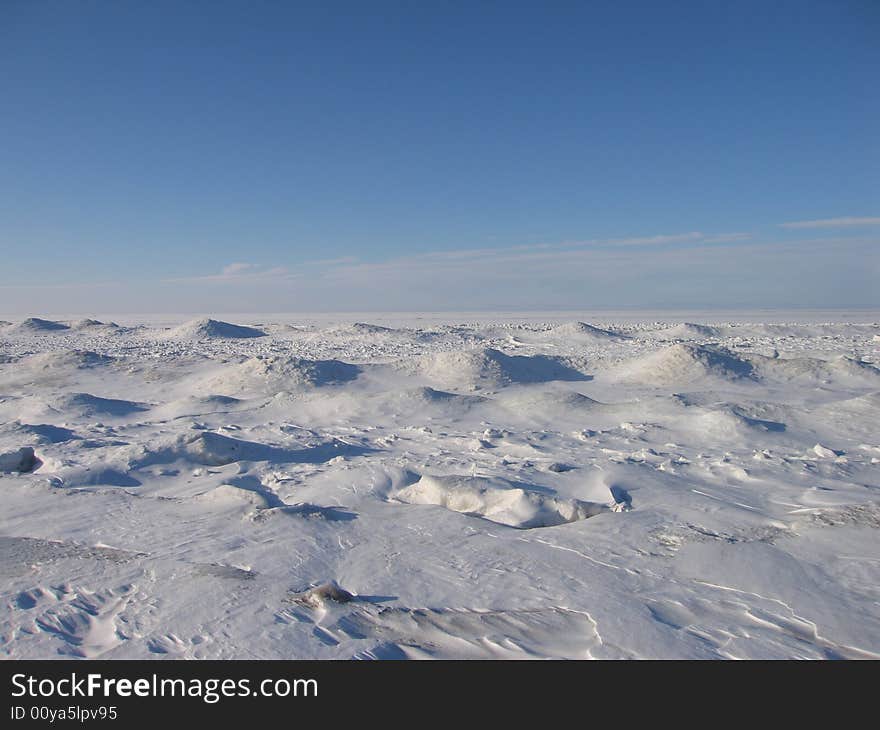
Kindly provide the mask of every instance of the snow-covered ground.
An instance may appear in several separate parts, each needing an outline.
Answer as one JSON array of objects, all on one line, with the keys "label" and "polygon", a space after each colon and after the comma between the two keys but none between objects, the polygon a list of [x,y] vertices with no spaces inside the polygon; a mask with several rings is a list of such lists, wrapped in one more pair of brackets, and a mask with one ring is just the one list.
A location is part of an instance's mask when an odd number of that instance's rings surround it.
[{"label": "snow-covered ground", "polygon": [[706,317],[697,313],[689,320],[620,314],[603,320],[520,314],[465,316],[425,314],[384,316],[250,316],[232,319],[118,318],[117,322],[35,319],[0,324],[0,652],[4,657],[201,658],[880,658],[880,314]]}]

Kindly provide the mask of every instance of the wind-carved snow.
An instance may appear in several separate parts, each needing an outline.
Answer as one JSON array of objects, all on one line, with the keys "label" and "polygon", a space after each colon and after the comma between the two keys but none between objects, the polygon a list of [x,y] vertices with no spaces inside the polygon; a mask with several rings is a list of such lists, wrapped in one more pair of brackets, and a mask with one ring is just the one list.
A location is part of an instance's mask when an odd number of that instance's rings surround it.
[{"label": "wind-carved snow", "polygon": [[716,378],[722,380],[737,380],[754,378],[754,365],[749,361],[721,348],[688,344],[675,344],[635,359],[619,368],[615,374],[618,380],[639,382],[654,385],[687,384],[707,378]]},{"label": "wind-carved snow", "polygon": [[231,317],[184,322],[108,317],[34,318],[0,324],[0,648],[4,657],[197,658],[880,658],[880,369],[880,326],[875,322],[715,321],[692,314],[674,321],[419,313],[378,317]]},{"label": "wind-carved snow", "polygon": [[496,523],[522,529],[552,526],[586,519],[610,510],[621,511],[618,504],[602,504],[573,499],[560,499],[533,488],[519,486],[503,480],[473,477],[431,476],[425,475],[416,483],[396,493],[395,499],[409,504],[436,505],[455,512],[478,516]]},{"label": "wind-carved snow", "polygon": [[239,325],[207,318],[189,321],[170,330],[166,336],[173,339],[208,339],[212,338],[229,339],[244,339],[265,336],[265,332],[257,328]]}]

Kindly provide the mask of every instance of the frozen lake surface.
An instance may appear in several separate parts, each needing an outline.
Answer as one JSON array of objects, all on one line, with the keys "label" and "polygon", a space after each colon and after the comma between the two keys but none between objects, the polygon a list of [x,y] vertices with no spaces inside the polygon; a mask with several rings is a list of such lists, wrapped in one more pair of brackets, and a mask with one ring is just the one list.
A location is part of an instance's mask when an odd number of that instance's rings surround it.
[{"label": "frozen lake surface", "polygon": [[97,321],[55,316],[0,324],[0,652],[9,658],[880,658],[880,312],[622,313],[447,313],[328,315],[118,316]]}]

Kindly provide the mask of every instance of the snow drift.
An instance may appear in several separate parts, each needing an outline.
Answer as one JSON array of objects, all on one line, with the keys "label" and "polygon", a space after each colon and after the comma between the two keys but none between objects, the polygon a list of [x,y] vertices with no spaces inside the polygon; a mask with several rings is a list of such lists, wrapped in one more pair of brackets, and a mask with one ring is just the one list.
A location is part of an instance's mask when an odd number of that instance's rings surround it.
[{"label": "snow drift", "polygon": [[720,330],[716,327],[707,325],[684,322],[671,327],[656,331],[653,333],[658,339],[669,340],[701,340],[717,338],[720,336]]},{"label": "snow drift", "polygon": [[423,356],[413,361],[403,361],[398,364],[401,369],[410,373],[422,375],[434,381],[455,387],[498,387],[513,383],[536,383],[554,381],[569,381],[588,380],[589,376],[576,369],[565,359],[547,355],[513,356],[491,348],[474,350],[438,352]]},{"label": "snow drift", "polygon": [[265,331],[252,327],[239,325],[206,318],[186,322],[168,332],[167,337],[174,339],[245,339],[266,336]]},{"label": "snow drift", "polygon": [[24,370],[35,372],[50,370],[55,370],[59,371],[68,370],[85,369],[108,365],[114,362],[115,358],[86,350],[54,350],[33,355],[24,358],[19,361],[17,370],[20,374]]},{"label": "snow drift", "polygon": [[600,328],[584,322],[577,321],[556,326],[549,330],[548,334],[560,338],[573,341],[606,343],[613,340],[626,339],[624,335]]},{"label": "snow drift", "polygon": [[393,497],[398,501],[410,504],[437,505],[452,511],[480,517],[501,524],[521,529],[553,526],[582,520],[612,510],[613,504],[601,504],[573,499],[562,499],[518,486],[504,479],[463,476],[422,476],[418,482],[397,492]]},{"label": "snow drift", "polygon": [[871,364],[852,357],[841,356],[828,360],[807,357],[785,358],[775,358],[759,355],[755,355],[751,358],[756,370],[762,377],[782,381],[811,381],[815,382],[854,381],[868,384],[880,382],[880,369]]},{"label": "snow drift", "polygon": [[142,403],[121,399],[104,398],[87,393],[69,393],[60,397],[53,402],[53,408],[60,412],[71,412],[83,417],[122,417],[145,411],[150,408],[150,404]]},{"label": "snow drift", "polygon": [[28,318],[16,324],[11,325],[6,329],[7,334],[36,334],[56,332],[70,329],[68,325],[61,322],[54,321],[37,318]]},{"label": "snow drift", "polygon": [[279,356],[255,356],[225,367],[202,381],[200,387],[212,393],[228,394],[255,391],[269,394],[284,391],[338,385],[354,380],[361,374],[361,367],[336,360],[312,360],[300,358]]},{"label": "snow drift", "polygon": [[660,386],[688,384],[708,379],[735,381],[751,380],[755,378],[755,372],[752,363],[740,358],[724,348],[680,343],[673,345],[623,364],[611,375],[614,380]]}]

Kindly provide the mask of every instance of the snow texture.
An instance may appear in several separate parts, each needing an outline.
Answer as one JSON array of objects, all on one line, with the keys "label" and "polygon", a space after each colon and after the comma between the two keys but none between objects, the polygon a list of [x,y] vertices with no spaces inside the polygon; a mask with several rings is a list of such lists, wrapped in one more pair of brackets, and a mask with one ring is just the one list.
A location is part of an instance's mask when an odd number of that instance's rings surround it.
[{"label": "snow texture", "polygon": [[716,318],[694,313],[675,319],[508,314],[269,316],[212,319],[105,317],[34,318],[3,324],[0,337],[0,655],[6,658],[697,658],[880,658],[880,325],[864,316]]}]

